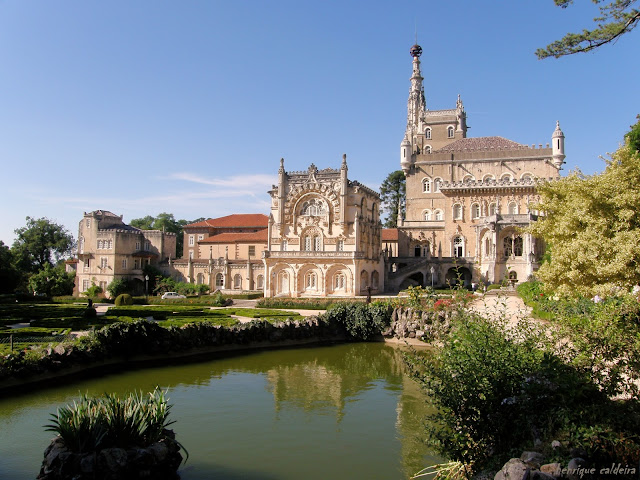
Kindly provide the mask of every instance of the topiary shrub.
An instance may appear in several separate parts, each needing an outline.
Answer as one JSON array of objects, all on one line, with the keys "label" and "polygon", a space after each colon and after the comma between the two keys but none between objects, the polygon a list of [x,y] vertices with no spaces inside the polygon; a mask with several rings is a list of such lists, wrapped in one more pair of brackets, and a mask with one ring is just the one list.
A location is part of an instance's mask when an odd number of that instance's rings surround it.
[{"label": "topiary shrub", "polygon": [[116,307],[121,306],[133,305],[133,299],[131,295],[129,294],[121,294],[116,297],[115,301],[115,305]]}]

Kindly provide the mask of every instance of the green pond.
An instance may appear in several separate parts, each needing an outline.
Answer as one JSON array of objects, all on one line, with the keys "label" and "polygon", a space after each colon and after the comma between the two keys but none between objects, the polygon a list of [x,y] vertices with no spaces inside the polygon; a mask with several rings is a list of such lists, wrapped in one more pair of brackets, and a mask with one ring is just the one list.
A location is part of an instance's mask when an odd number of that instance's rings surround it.
[{"label": "green pond", "polygon": [[107,392],[150,391],[157,385],[168,391],[174,430],[190,456],[179,472],[183,480],[238,479],[261,480],[310,479],[406,479],[428,465],[441,461],[424,446],[423,420],[427,414],[425,399],[418,386],[403,373],[401,350],[381,344],[362,344],[262,351],[195,363],[139,369],[44,389],[40,391],[0,399],[0,479],[34,479],[39,470],[44,451],[53,435],[42,428],[56,408],[71,403],[82,391],[96,396]]}]

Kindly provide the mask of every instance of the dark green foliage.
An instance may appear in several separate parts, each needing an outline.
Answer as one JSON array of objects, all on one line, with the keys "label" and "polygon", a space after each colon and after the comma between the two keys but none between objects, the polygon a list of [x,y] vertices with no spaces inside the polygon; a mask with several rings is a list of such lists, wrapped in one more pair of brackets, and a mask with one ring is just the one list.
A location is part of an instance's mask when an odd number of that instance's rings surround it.
[{"label": "dark green foliage", "polygon": [[[544,48],[537,49],[535,53],[541,59],[553,56],[557,58],[567,55],[591,51],[616,40],[636,27],[640,21],[640,11],[632,6],[638,0],[612,0],[599,7],[600,15],[593,20],[598,25],[591,30],[583,29],[582,33],[568,33],[561,39],[553,42]],[[566,9],[574,0],[554,0],[556,5]],[[594,3],[601,4],[606,0],[593,0]]]},{"label": "dark green foliage", "polygon": [[142,392],[129,394],[122,399],[111,393],[99,398],[82,395],[78,402],[58,409],[57,413],[51,415],[51,424],[45,426],[45,430],[54,432],[61,436],[67,448],[76,453],[91,452],[106,448],[146,447],[163,438],[163,430],[173,423],[168,418],[172,406],[167,403],[164,392],[157,388],[144,396]]},{"label": "dark green foliage", "polygon": [[15,268],[12,254],[9,248],[0,240],[0,294],[13,292],[18,285],[20,279],[20,275],[17,269]]},{"label": "dark green foliage", "polygon": [[443,347],[423,356],[415,354],[407,356],[413,375],[428,393],[438,411],[426,422],[430,441],[443,456],[474,466],[475,471],[489,466],[498,467],[517,451],[521,451],[550,429],[558,428],[567,413],[563,410],[573,395],[582,398],[595,398],[600,394],[588,381],[588,377],[582,377],[566,367],[556,358],[537,349],[535,340],[525,334],[516,340],[506,337],[500,327],[482,318],[464,315],[458,318],[450,336],[445,337]]},{"label": "dark green foliage", "polygon": [[111,298],[115,298],[122,294],[131,293],[131,286],[130,281],[126,278],[115,278],[107,287],[107,291],[111,297]]},{"label": "dark green foliage", "polygon": [[130,224],[135,227],[147,230],[163,230],[167,232],[176,234],[176,246],[177,252],[171,256],[177,258],[182,257],[183,249],[183,241],[184,237],[183,232],[183,227],[188,224],[204,220],[204,218],[199,218],[192,221],[182,220],[176,220],[173,214],[166,213],[162,212],[155,217],[148,215],[141,218],[131,220]]},{"label": "dark green foliage", "polygon": [[640,115],[637,115],[638,122],[631,126],[631,130],[625,135],[625,139],[629,142],[629,144],[636,152],[640,152]]},{"label": "dark green foliage", "polygon": [[84,292],[82,294],[91,299],[98,297],[99,295],[103,293],[103,289],[98,285],[97,285],[93,282],[92,281],[92,285]]},{"label": "dark green foliage", "polygon": [[26,216],[27,226],[15,230],[17,237],[11,249],[16,266],[20,270],[25,272],[34,273],[48,265],[53,266],[61,259],[70,254],[71,250],[74,245],[74,240],[71,234],[62,226],[52,222],[46,218],[35,219]]},{"label": "dark green foliage", "polygon": [[331,305],[338,303],[363,303],[365,299],[351,299],[347,301],[343,299],[338,299],[324,298],[320,299],[300,298],[263,298],[256,303],[257,308],[290,308],[316,310],[325,310]]},{"label": "dark green foliage", "polygon": [[330,305],[326,312],[321,317],[330,322],[336,322],[344,326],[348,334],[352,339],[363,340],[369,340],[380,334],[383,329],[389,326],[393,309],[390,304],[383,302],[374,302],[370,304],[362,303],[339,303]]},{"label": "dark green foliage", "polygon": [[130,294],[125,293],[118,295],[115,299],[115,303],[114,303],[116,307],[133,305],[133,299]]},{"label": "dark green foliage", "polygon": [[403,170],[398,170],[389,174],[380,187],[380,196],[384,209],[387,214],[386,220],[384,224],[385,228],[396,228],[400,205],[403,213],[405,208],[402,205],[404,201],[406,192],[406,179]]},{"label": "dark green foliage", "polygon": [[34,294],[41,294],[50,297],[54,296],[71,295],[73,291],[75,279],[75,273],[69,273],[65,272],[64,264],[61,263],[55,267],[46,264],[43,268],[29,277],[28,284],[29,291]]},{"label": "dark green foliage", "polygon": [[168,277],[157,276],[153,292],[158,295],[162,295],[164,293],[173,291],[185,296],[190,295],[202,295],[209,291],[209,286],[205,284],[196,284],[184,282],[178,282]]}]

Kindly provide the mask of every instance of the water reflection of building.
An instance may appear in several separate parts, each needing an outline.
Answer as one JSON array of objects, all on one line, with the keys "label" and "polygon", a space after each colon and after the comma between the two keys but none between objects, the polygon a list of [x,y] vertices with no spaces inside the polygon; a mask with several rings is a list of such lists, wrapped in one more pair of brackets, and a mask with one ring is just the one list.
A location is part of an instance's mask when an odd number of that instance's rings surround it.
[{"label": "water reflection of building", "polygon": [[284,403],[288,403],[307,412],[330,407],[335,408],[338,420],[344,416],[344,399],[343,378],[341,374],[334,372],[316,362],[300,364],[278,366],[269,370],[267,374],[270,390],[274,394],[275,411],[280,411]]}]

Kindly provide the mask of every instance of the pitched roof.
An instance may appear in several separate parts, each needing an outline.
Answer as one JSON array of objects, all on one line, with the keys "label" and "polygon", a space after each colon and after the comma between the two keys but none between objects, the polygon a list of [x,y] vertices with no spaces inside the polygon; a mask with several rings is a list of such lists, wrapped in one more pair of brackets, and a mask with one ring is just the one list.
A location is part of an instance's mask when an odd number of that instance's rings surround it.
[{"label": "pitched roof", "polygon": [[465,138],[460,139],[437,150],[434,152],[443,152],[471,150],[483,150],[506,149],[522,149],[527,148],[527,146],[498,136],[491,136],[489,137]]},{"label": "pitched roof", "polygon": [[255,243],[267,243],[268,237],[268,232],[265,228],[257,232],[237,233],[223,233],[206,238],[198,242],[201,244],[206,243],[244,243],[248,242]]},{"label": "pitched roof", "polygon": [[396,228],[385,228],[387,229],[382,229],[382,233],[381,235],[382,241],[398,241],[398,229]]},{"label": "pitched roof", "polygon": [[219,228],[238,227],[262,227],[266,228],[268,224],[268,216],[261,214],[233,214],[224,217],[212,218],[199,222],[186,225],[185,227],[215,227]]}]

